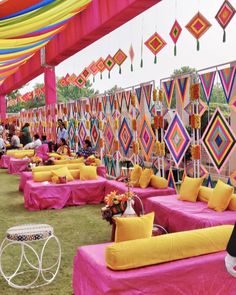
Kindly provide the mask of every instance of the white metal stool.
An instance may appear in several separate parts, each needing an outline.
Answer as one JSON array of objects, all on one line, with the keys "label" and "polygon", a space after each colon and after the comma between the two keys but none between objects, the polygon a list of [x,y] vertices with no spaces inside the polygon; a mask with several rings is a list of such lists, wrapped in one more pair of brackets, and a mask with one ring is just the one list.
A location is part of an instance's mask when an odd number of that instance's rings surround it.
[{"label": "white metal stool", "polygon": [[[10,286],[16,288],[23,289],[30,288],[34,288],[49,284],[54,280],[58,272],[60,266],[61,258],[61,248],[60,243],[58,239],[54,234],[53,228],[49,225],[45,224],[26,224],[13,227],[7,230],[6,235],[1,245],[0,250],[0,272]],[[14,269],[12,274],[8,275],[4,272],[2,262],[4,253],[8,247],[13,245],[19,245],[21,254],[19,263],[15,262],[16,257],[12,257],[12,266]],[[43,260],[45,260],[45,250],[50,240],[54,240],[55,241],[58,252],[56,256],[56,262],[49,267],[43,268]],[[18,284],[13,282],[16,277],[20,275],[24,276],[26,273],[35,271],[35,276],[31,282],[24,285]],[[31,250],[34,255],[36,261],[36,265],[32,263],[29,258],[26,254],[26,249]],[[42,249],[39,251],[37,251],[34,246],[40,241],[42,241]],[[22,262],[26,262],[28,269],[21,270]],[[51,276],[48,279],[47,276]]]}]

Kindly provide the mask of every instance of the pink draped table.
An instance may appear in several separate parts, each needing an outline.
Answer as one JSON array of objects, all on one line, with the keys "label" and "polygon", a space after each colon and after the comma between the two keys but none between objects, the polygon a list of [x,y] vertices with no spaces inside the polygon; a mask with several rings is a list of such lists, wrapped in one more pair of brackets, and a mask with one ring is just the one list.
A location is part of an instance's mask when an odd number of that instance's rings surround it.
[{"label": "pink draped table", "polygon": [[236,295],[236,280],[227,273],[224,263],[225,252],[222,252],[185,259],[126,271],[112,271],[106,267],[104,255],[105,247],[109,244],[101,244],[99,245],[83,246],[78,249],[74,258],[73,273],[73,289],[75,295],[139,295],[143,294],[148,295],[206,295]]},{"label": "pink draped table", "polygon": [[20,159],[10,158],[8,169],[8,172],[11,174],[19,174],[27,168],[30,161],[30,159],[26,158],[28,159]]},{"label": "pink draped table", "polygon": [[[23,171],[25,172],[22,172],[20,176],[19,191],[22,191],[23,193],[25,185],[28,180],[32,180],[33,179],[32,174],[32,172],[27,171]],[[102,166],[97,167],[97,174],[100,176],[105,178],[106,176],[106,171],[105,166],[102,165]]]},{"label": "pink draped table", "polygon": [[2,155],[1,160],[1,168],[8,168],[9,166],[10,159],[11,157],[7,155]]},{"label": "pink draped table", "polygon": [[166,196],[165,198],[155,197],[149,198],[146,203],[146,208],[147,212],[155,211],[155,223],[159,224],[165,228],[170,232],[177,232],[182,231],[202,228],[226,224],[234,224],[236,219],[236,212],[227,210],[223,212],[217,212],[211,209],[207,208],[207,203],[202,202],[198,201],[195,203],[183,201],[178,200],[178,195],[171,196]]}]

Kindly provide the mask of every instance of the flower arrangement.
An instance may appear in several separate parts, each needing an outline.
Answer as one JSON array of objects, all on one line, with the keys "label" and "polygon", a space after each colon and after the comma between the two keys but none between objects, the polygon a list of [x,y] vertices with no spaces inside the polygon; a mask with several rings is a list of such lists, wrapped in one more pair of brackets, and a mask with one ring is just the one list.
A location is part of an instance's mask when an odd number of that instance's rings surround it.
[{"label": "flower arrangement", "polygon": [[112,224],[112,217],[117,214],[123,214],[127,206],[127,201],[132,199],[134,195],[134,193],[129,191],[130,192],[126,192],[123,194],[118,194],[116,193],[118,192],[114,191],[105,196],[104,201],[106,205],[106,206],[101,209],[102,213],[102,218],[106,220]]}]

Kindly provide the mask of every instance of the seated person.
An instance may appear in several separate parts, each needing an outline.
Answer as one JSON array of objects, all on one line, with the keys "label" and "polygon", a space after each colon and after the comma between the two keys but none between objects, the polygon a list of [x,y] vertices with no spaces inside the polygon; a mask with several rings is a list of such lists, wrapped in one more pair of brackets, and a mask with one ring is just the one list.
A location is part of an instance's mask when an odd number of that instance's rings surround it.
[{"label": "seated person", "polygon": [[20,138],[19,137],[16,133],[16,131],[14,131],[14,132],[10,139],[10,146],[7,147],[7,149],[17,149],[21,148]]},{"label": "seated person", "polygon": [[85,159],[92,155],[95,155],[95,151],[92,147],[91,141],[87,139],[84,141],[83,148],[79,149],[79,152],[78,150],[77,154],[79,157],[84,157]]},{"label": "seated person", "polygon": [[38,147],[35,152],[35,155],[43,160],[43,162],[48,160],[49,158],[48,151],[49,153],[49,147],[47,143],[44,143]]},{"label": "seated person", "polygon": [[61,138],[59,143],[59,147],[56,152],[60,155],[71,156],[71,152],[69,147],[65,139],[63,138]]},{"label": "seated person", "polygon": [[6,149],[4,139],[3,141],[2,134],[0,134],[0,159],[1,157],[4,153]]},{"label": "seated person", "polygon": [[23,149],[36,149],[40,146],[41,146],[42,143],[38,134],[35,134],[34,137],[34,141],[29,143],[25,145]]}]

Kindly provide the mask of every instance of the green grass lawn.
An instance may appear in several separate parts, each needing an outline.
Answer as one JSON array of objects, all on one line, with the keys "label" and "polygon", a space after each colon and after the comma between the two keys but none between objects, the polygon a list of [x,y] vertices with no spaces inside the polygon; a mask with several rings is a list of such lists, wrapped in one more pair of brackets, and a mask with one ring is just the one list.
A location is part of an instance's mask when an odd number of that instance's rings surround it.
[{"label": "green grass lawn", "polygon": [[[5,237],[5,233],[8,228],[18,224],[31,223],[45,223],[53,226],[55,234],[60,239],[62,250],[62,257],[61,266],[58,275],[54,281],[50,284],[37,289],[19,290],[9,287],[5,280],[0,275],[0,294],[9,295],[25,294],[56,295],[60,294],[66,295],[73,294],[72,285],[72,278],[73,258],[76,252],[77,247],[81,245],[95,244],[109,241],[111,233],[111,229],[108,223],[102,220],[100,212],[101,205],[92,205],[72,207],[68,207],[61,210],[46,210],[31,212],[24,209],[24,203],[23,194],[18,191],[19,176],[10,175],[4,170],[0,170],[0,237],[1,241]],[[8,257],[7,263],[6,267],[13,265],[12,257]]]}]

